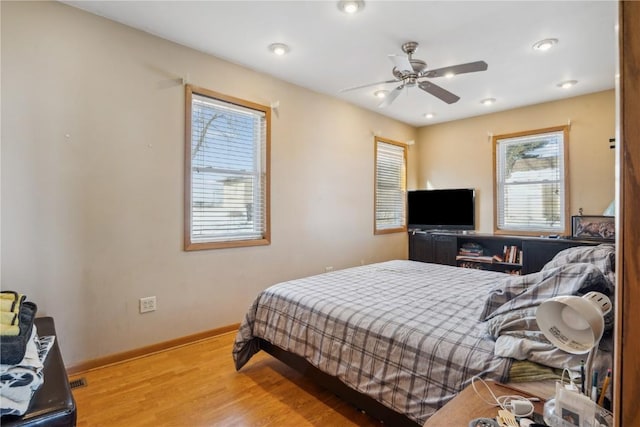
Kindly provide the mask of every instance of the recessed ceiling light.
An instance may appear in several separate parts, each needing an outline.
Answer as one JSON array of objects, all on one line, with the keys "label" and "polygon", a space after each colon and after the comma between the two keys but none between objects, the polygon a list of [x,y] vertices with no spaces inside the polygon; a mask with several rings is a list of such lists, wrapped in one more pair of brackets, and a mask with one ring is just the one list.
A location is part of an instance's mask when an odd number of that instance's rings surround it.
[{"label": "recessed ceiling light", "polygon": [[434,118],[435,117],[435,113],[425,113],[424,116],[425,118],[430,119]]},{"label": "recessed ceiling light", "polygon": [[364,8],[364,0],[342,0],[337,3],[338,8],[342,11],[349,14],[354,14],[360,11]]},{"label": "recessed ceiling light", "polygon": [[374,92],[374,96],[378,98],[385,98],[388,94],[389,92],[386,90],[378,90]]},{"label": "recessed ceiling light", "polygon": [[495,103],[496,101],[496,99],[494,98],[487,98],[480,101],[483,105],[488,106],[489,106]]},{"label": "recessed ceiling light", "polygon": [[281,56],[282,56],[286,54],[290,51],[290,49],[286,44],[280,43],[274,43],[268,46],[269,50],[276,55]]},{"label": "recessed ceiling light", "polygon": [[576,80],[568,80],[560,83],[557,86],[564,89],[568,89],[572,87],[578,83]]},{"label": "recessed ceiling light", "polygon": [[537,42],[532,46],[534,50],[545,51],[549,50],[551,48],[556,44],[558,43],[558,39],[552,38],[547,39],[541,40]]}]

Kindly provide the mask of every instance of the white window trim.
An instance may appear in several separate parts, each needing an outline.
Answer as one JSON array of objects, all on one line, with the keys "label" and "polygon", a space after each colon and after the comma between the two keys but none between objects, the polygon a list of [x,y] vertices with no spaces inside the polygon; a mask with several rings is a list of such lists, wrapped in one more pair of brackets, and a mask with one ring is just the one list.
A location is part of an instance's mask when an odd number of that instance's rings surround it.
[{"label": "white window trim", "polygon": [[[569,126],[559,126],[510,134],[498,135],[492,136],[493,152],[493,159],[494,207],[494,234],[509,234],[538,236],[543,235],[565,235],[569,233],[570,227],[570,208],[569,203],[570,199],[569,170]],[[562,132],[563,136],[563,159],[562,182],[564,189],[564,195],[561,211],[563,215],[561,222],[561,227],[554,231],[530,229],[519,229],[500,228],[499,223],[499,217],[500,213],[499,209],[500,191],[498,180],[498,142],[507,139],[547,134],[557,132]]]},{"label": "white window trim", "polygon": [[[264,106],[191,85],[185,85],[185,142],[184,197],[184,249],[187,251],[222,248],[266,245],[270,244],[270,117],[271,111],[269,107]],[[263,147],[264,152],[255,154],[264,158],[260,173],[264,175],[263,206],[263,228],[262,235],[256,238],[234,238],[224,241],[209,241],[192,239],[192,140],[192,104],[194,95],[210,98],[243,108],[262,112],[265,116],[265,135]]]}]

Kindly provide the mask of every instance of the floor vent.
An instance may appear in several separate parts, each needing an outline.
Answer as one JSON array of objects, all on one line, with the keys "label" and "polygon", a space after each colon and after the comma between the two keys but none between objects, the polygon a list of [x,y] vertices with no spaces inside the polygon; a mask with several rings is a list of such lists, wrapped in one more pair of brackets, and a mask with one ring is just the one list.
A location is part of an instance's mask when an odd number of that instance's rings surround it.
[{"label": "floor vent", "polygon": [[69,382],[71,389],[73,389],[86,386],[87,384],[86,379],[84,378],[78,378],[80,379],[73,380]]}]

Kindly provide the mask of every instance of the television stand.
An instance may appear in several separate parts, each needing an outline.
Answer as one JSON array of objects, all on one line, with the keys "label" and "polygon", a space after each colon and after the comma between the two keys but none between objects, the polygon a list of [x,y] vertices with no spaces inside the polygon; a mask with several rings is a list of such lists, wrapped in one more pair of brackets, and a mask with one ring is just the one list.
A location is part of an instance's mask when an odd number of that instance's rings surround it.
[{"label": "television stand", "polygon": [[433,229],[410,229],[407,231],[411,234],[430,234],[437,233],[452,234],[456,234],[469,235],[477,233],[475,230],[453,230]]},{"label": "television stand", "polygon": [[[559,252],[572,246],[596,245],[602,242],[560,238],[531,237],[487,234],[471,231],[459,230],[453,231],[426,230],[419,232],[409,232],[409,260],[496,271],[513,274],[528,274],[538,271]],[[472,257],[464,256],[460,251],[463,245],[473,243],[481,246],[483,250],[482,257]],[[504,258],[506,248],[515,253],[511,260]],[[493,258],[494,254],[503,259]]]}]

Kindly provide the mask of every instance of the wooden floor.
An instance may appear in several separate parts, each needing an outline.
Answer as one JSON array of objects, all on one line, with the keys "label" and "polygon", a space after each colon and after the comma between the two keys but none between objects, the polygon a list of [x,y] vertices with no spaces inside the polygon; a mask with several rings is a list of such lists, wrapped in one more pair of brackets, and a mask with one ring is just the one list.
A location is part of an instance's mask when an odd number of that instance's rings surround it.
[{"label": "wooden floor", "polygon": [[88,385],[73,389],[78,411],[78,426],[321,426],[373,426],[380,427],[380,423],[303,377],[295,371],[263,352],[258,353],[239,373],[235,371],[231,354],[232,344],[236,333],[229,333],[192,344],[126,362],[73,375],[70,380],[85,378]]}]

